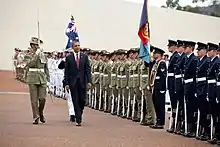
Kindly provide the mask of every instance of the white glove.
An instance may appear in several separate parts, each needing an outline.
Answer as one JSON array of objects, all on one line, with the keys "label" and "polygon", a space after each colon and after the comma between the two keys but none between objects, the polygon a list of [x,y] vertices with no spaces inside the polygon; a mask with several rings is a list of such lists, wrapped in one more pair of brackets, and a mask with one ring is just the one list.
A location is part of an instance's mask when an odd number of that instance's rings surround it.
[{"label": "white glove", "polygon": [[142,91],[142,87],[139,87],[139,90]]},{"label": "white glove", "polygon": [[39,49],[37,49],[35,53],[36,55],[40,55],[38,54],[42,51]]}]

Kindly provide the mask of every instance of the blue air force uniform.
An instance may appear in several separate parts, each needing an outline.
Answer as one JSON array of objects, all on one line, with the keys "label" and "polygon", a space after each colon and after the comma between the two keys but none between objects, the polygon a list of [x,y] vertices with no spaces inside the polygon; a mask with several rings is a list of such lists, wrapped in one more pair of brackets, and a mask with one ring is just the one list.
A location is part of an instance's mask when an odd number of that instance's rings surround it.
[{"label": "blue air force uniform", "polygon": [[[207,73],[208,79],[208,94],[207,98],[209,105],[209,115],[210,113],[213,119],[213,122],[214,126],[212,127],[215,127],[216,126],[218,109],[217,100],[216,102],[217,94],[217,74],[219,70],[219,59],[216,55],[215,57],[211,57],[211,59]],[[218,49],[218,45],[212,43],[208,43],[208,51],[216,50]],[[217,139],[214,138],[214,140],[210,140],[210,142],[211,142]]]},{"label": "blue air force uniform", "polygon": [[[156,61],[152,69],[150,79],[150,83],[152,84],[152,79],[154,84],[153,85],[151,85],[153,90],[151,91],[153,92],[152,97],[155,110],[156,114],[156,124],[152,126],[151,127],[151,128],[158,129],[163,129],[163,128],[165,124],[165,102],[166,86],[167,68],[166,64],[164,60],[160,59],[161,60],[156,60]],[[158,48],[154,48],[154,54],[159,54],[163,55],[164,53],[164,51]],[[155,78],[152,78],[153,77]]]},{"label": "blue air force uniform", "polygon": [[[184,118],[184,91],[183,80],[184,74],[183,76],[184,66],[186,55],[184,53],[180,53],[180,51],[178,54],[179,56],[177,60],[175,65],[174,66],[175,84],[175,88],[177,100],[179,104],[178,114],[175,115],[178,115],[178,120],[176,120],[177,122],[177,129],[176,127],[175,133],[180,134],[184,133],[184,125],[183,127],[182,122]],[[183,41],[179,40],[177,40],[177,47],[180,48],[184,46]]]},{"label": "blue air force uniform", "polygon": [[[208,102],[206,98],[207,98],[207,72],[210,62],[210,58],[206,55],[204,56],[199,58],[198,60],[196,72],[196,93],[198,109],[200,113],[200,120],[199,125],[200,123],[199,130],[198,139],[202,140],[206,140],[208,139],[207,134],[209,130],[208,129],[208,123],[209,123],[207,119],[208,109]],[[199,42],[196,44],[198,45],[197,49],[198,51],[203,50],[207,50],[207,45],[203,43]]]},{"label": "blue air force uniform", "polygon": [[[196,120],[195,113],[197,112],[197,108],[196,106],[197,100],[195,96],[196,86],[196,72],[198,59],[197,58],[194,54],[193,51],[191,54],[187,55],[186,56],[184,67],[184,94],[186,102],[187,118],[187,129],[188,129],[185,135],[188,137],[195,137],[195,131],[196,127],[195,126]],[[192,47],[194,49],[196,43],[191,41],[184,41],[184,45],[186,50],[188,47]]]}]

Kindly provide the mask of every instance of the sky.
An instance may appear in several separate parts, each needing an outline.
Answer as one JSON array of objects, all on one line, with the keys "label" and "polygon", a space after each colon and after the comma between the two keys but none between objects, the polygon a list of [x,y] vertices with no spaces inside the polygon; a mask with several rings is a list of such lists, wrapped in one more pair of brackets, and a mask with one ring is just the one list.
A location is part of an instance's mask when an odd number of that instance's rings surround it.
[{"label": "sky", "polygon": [[[208,3],[207,2],[203,3],[194,4],[193,5],[192,0],[180,0],[180,5],[184,6],[185,5],[190,5],[194,6],[199,5],[199,6],[208,5]],[[154,6],[161,7],[161,6],[166,4],[166,0],[149,0],[149,4],[150,6]],[[128,1],[136,3],[143,3],[144,0],[125,0],[123,1]]]}]

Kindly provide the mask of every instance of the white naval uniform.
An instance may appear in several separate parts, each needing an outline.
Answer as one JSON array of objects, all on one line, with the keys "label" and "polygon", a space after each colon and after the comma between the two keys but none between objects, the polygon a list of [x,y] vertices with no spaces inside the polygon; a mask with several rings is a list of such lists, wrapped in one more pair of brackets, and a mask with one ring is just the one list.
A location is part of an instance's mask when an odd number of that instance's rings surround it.
[{"label": "white naval uniform", "polygon": [[65,93],[67,94],[65,94],[68,106],[68,110],[69,116],[74,115],[75,116],[74,106],[73,103],[71,95],[71,94],[70,90],[68,94],[68,92]]},{"label": "white naval uniform", "polygon": [[57,96],[62,97],[63,97],[63,85],[64,73],[64,69],[59,69],[58,67],[61,62],[63,59],[61,58],[59,59],[58,59],[56,63],[57,63],[56,78],[57,79],[56,84],[56,92]]}]

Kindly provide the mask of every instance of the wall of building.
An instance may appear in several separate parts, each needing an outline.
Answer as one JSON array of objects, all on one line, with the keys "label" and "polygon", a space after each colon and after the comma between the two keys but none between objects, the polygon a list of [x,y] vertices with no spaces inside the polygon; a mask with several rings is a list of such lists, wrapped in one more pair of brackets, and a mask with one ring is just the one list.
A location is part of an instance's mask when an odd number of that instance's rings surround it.
[{"label": "wall of building", "polygon": [[[137,4],[120,0],[94,0],[90,1],[84,0],[45,0],[47,1],[39,0],[40,10],[39,8],[41,38],[44,42],[43,46],[46,51],[61,50],[65,47],[67,39],[64,33],[64,31],[72,13],[75,17],[80,37],[82,47],[87,47],[95,49],[106,49],[110,51],[115,49],[124,48],[126,49],[139,46],[140,41],[137,35],[142,6],[141,4]],[[220,23],[220,19],[212,17],[194,14],[172,10],[154,7],[149,7],[149,14],[151,37],[151,44],[166,49],[167,39],[181,39],[206,42],[211,41],[216,43],[220,42],[220,33],[219,29]],[[12,63],[11,59],[13,55],[13,49],[16,47],[23,48],[27,48],[29,44],[28,42],[31,36],[37,36],[37,7],[38,3],[34,0],[22,0],[18,1],[10,0],[2,0],[0,3],[0,15],[1,19],[0,30],[1,30],[0,37],[1,41],[0,46],[1,50],[0,59],[1,57],[0,69],[12,69]]]}]

